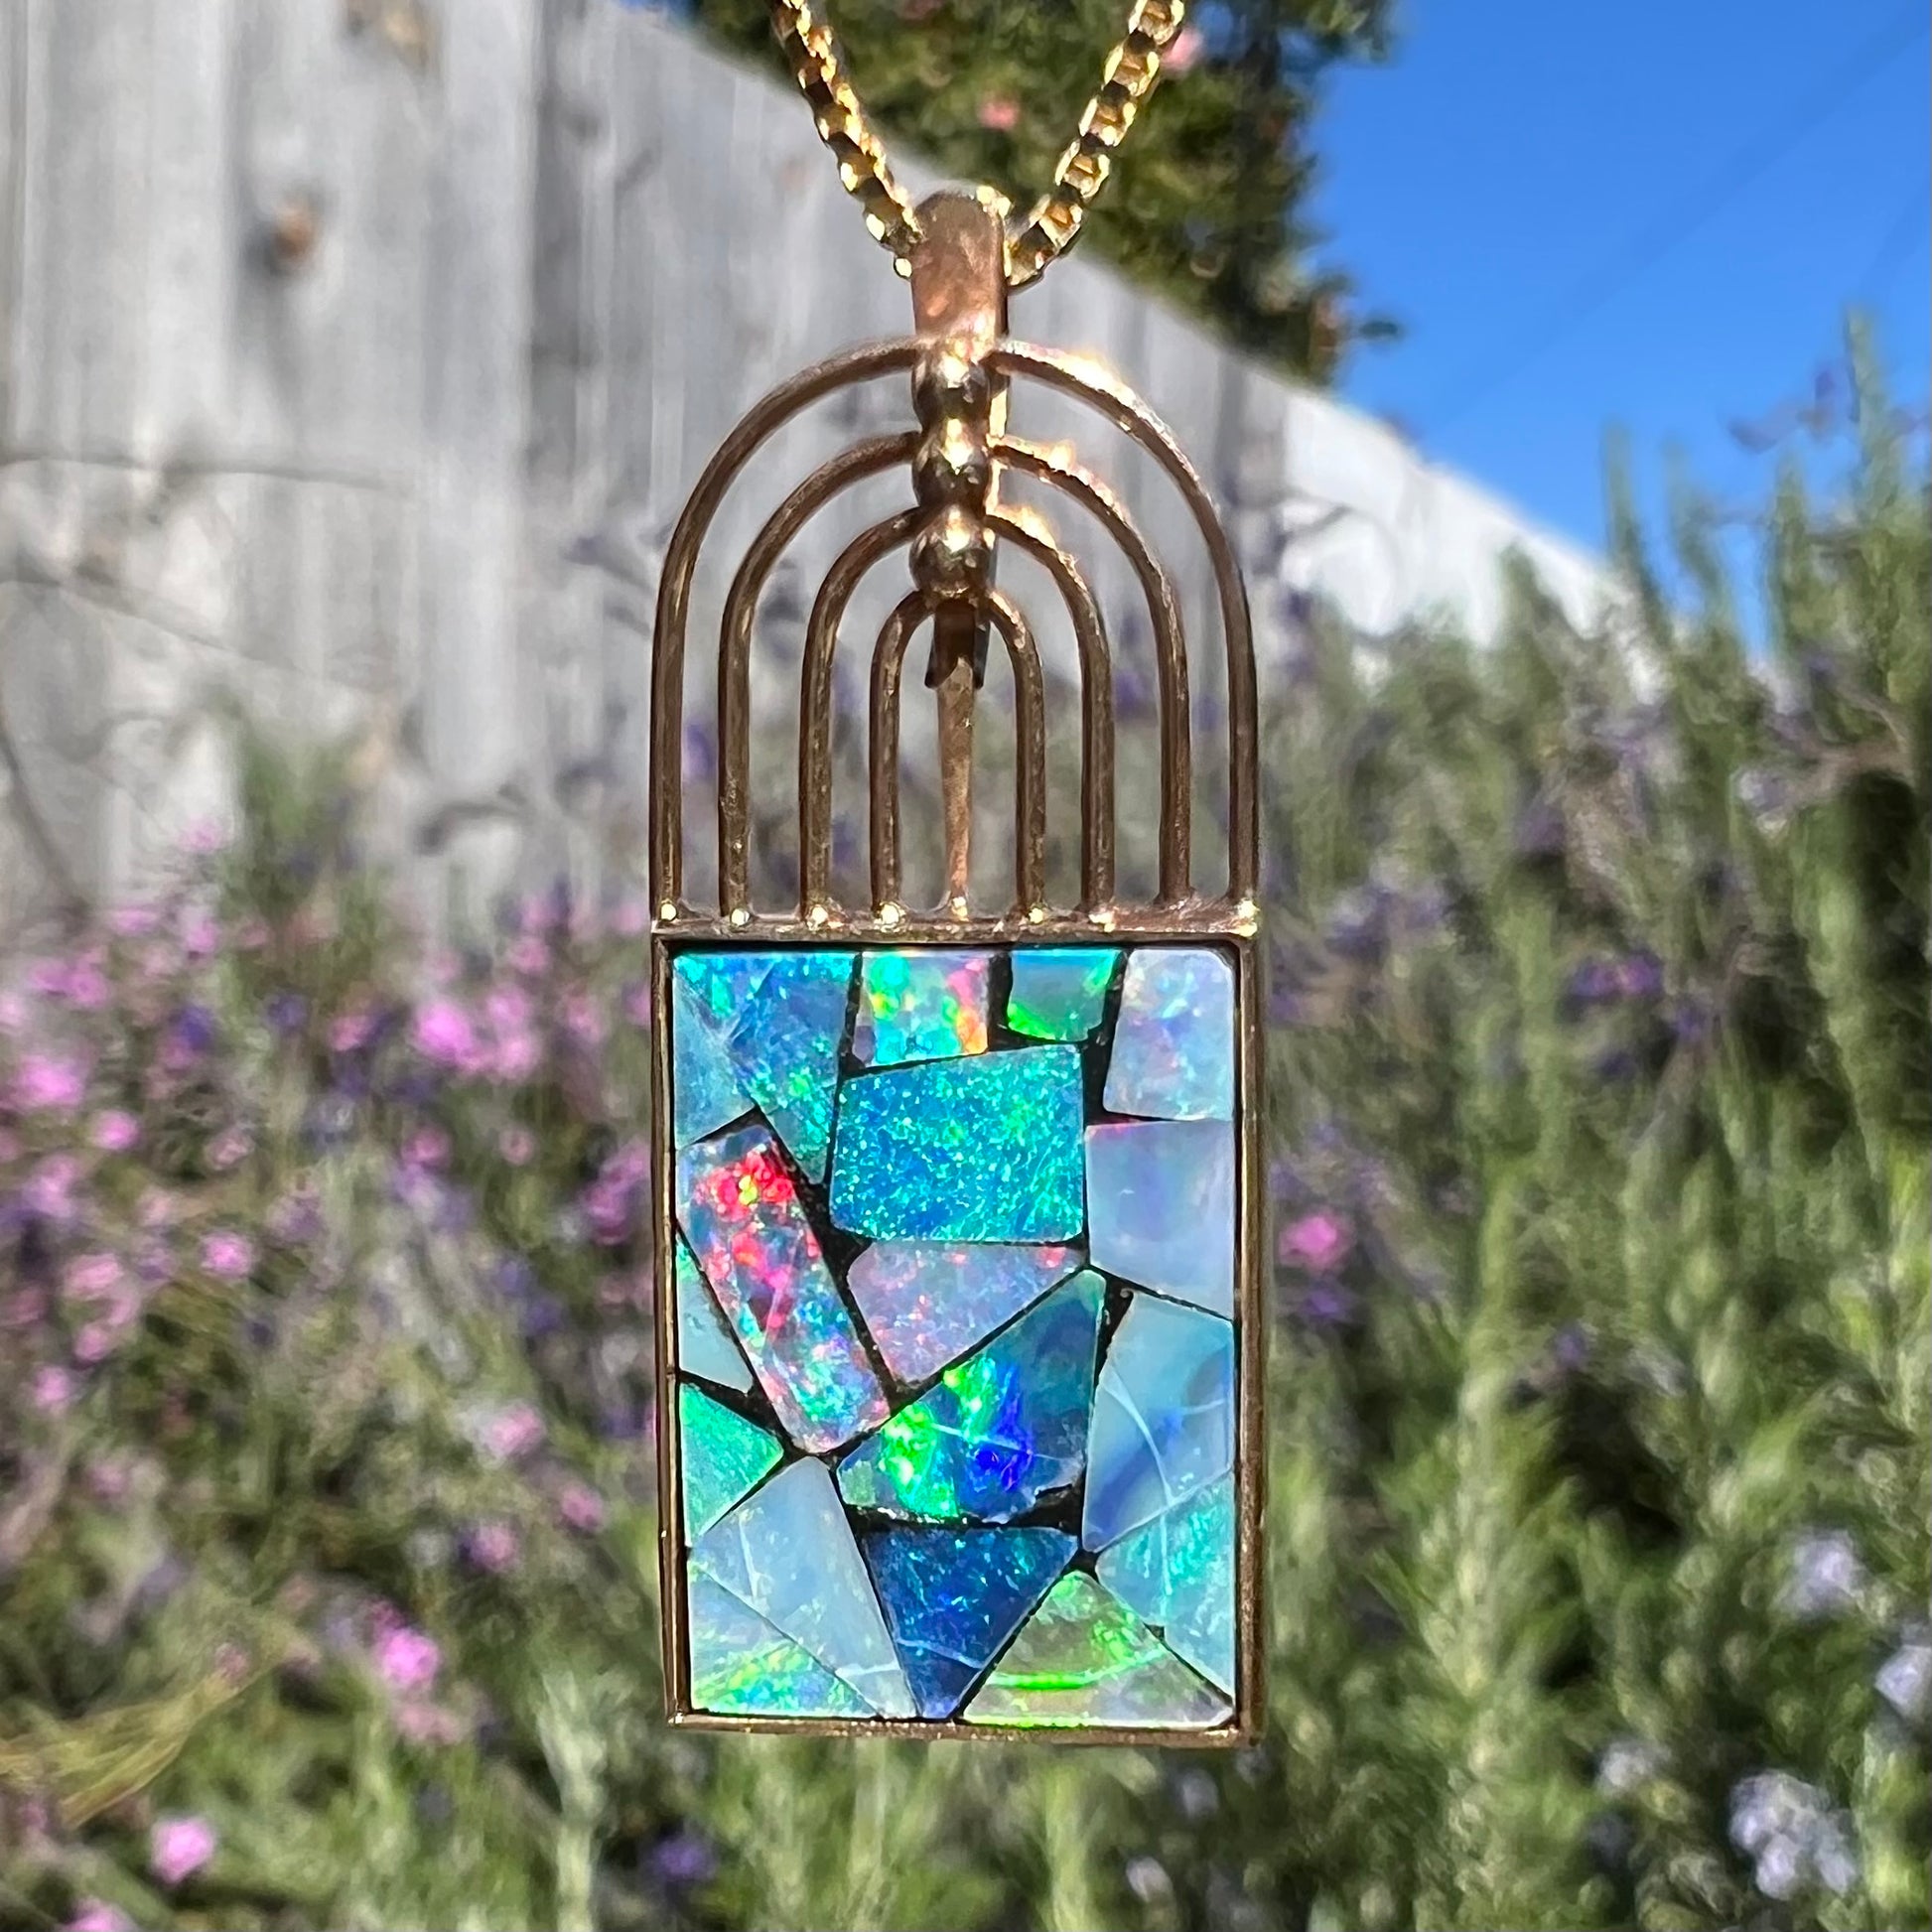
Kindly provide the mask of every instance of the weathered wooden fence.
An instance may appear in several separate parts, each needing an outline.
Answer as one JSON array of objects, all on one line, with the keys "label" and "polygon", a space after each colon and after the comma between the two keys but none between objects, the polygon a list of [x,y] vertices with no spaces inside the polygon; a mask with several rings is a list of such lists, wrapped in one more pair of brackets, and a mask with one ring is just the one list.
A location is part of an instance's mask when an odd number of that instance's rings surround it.
[{"label": "weathered wooden fence", "polygon": [[[312,733],[359,728],[398,855],[474,903],[523,868],[567,868],[587,887],[630,863],[643,797],[648,618],[658,560],[683,493],[730,421],[778,377],[855,339],[905,332],[906,295],[843,199],[798,103],[613,0],[4,0],[0,42],[0,933],[20,933],[60,901],[120,889],[188,819],[220,808],[224,756],[207,694],[224,685],[272,725]],[[1265,679],[1311,593],[1369,634],[1437,614],[1482,638],[1498,621],[1500,557],[1520,546],[1556,596],[1587,621],[1602,594],[1597,566],[1345,408],[1243,363],[1095,265],[1073,261],[1016,304],[1019,334],[1097,351],[1167,414],[1223,497],[1251,576]],[[765,498],[733,505],[739,538],[831,443],[904,412],[891,385],[789,438]],[[772,668],[795,648],[808,587],[849,529],[829,521],[772,588],[759,643]],[[1130,686],[1146,650],[1125,582],[1102,576]],[[1174,536],[1157,480],[1106,454],[1149,529]],[[1203,561],[1175,548],[1191,620],[1210,625]],[[1065,432],[1048,409],[1022,421],[1047,440]],[[794,678],[760,682],[783,714]]]}]

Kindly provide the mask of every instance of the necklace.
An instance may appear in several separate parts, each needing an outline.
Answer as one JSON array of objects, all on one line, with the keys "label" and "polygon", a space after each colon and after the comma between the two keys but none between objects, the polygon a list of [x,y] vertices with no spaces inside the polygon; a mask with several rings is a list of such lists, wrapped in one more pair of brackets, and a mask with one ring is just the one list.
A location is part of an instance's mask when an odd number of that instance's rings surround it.
[{"label": "necklace", "polygon": [[[807,0],[770,0],[775,30],[844,183],[911,289],[914,334],[838,353],[763,397],[729,435],[693,488],[664,560],[653,644],[650,798],[662,1623],[669,1718],[696,1726],[936,1737],[1053,1736],[1164,1744],[1246,1741],[1260,1725],[1261,1401],[1256,691],[1245,592],[1208,492],[1170,431],[1095,363],[1007,336],[1007,302],[1068,249],[1158,78],[1182,0],[1138,0],[1047,193],[1016,226],[993,190],[907,199],[862,109],[825,17]],[[687,629],[700,551],[725,495],[769,437],[822,397],[894,372],[910,377],[911,422],[842,450],[794,487],[738,560],[719,627],[716,909],[692,906],[684,893],[681,759]],[[1193,887],[1188,648],[1173,580],[1110,489],[1069,456],[1007,433],[1009,396],[1036,384],[1074,399],[1147,450],[1174,486],[1211,558],[1227,666],[1227,890],[1208,897]],[[796,905],[762,911],[750,894],[751,635],[761,587],[809,518],[853,484],[903,470],[911,500],[846,546],[819,586],[801,643]],[[1114,705],[1108,638],[1087,578],[1041,517],[1004,499],[1008,476],[1073,500],[1108,533],[1146,597],[1159,691],[1159,886],[1150,904],[1116,897]],[[847,907],[832,885],[834,669],[843,618],[863,577],[902,551],[912,584],[880,629],[870,665],[870,902]],[[1078,647],[1081,813],[1077,903],[1052,905],[1046,887],[1046,691],[1032,624],[994,576],[1004,546],[1044,566]],[[996,635],[1012,668],[1015,714],[1013,900],[993,914],[975,908],[970,877],[974,711]],[[934,701],[945,891],[930,912],[904,903],[898,812],[904,656],[924,629]]]}]

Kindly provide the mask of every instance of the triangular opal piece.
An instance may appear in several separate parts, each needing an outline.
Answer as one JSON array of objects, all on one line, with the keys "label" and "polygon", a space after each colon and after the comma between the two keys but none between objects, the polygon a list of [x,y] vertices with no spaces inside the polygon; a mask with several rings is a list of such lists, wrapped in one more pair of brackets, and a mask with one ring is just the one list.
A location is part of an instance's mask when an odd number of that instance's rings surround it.
[{"label": "triangular opal piece", "polygon": [[1006,1022],[1013,1031],[1042,1039],[1078,1042],[1087,1039],[1101,1020],[1119,952],[1111,948],[1057,948],[1016,951],[1012,957],[1012,975]]},{"label": "triangular opal piece", "polygon": [[1215,1481],[1232,1467],[1234,1442],[1234,1335],[1229,1321],[1147,1295],[1136,1296],[1110,1344],[1094,1398],[1082,1534],[1086,1548],[1100,1550]]},{"label": "triangular opal piece", "polygon": [[722,1585],[857,1691],[876,1710],[888,1717],[911,1717],[915,1709],[854,1537],[828,1473],[819,1462],[806,1459],[791,1463],[709,1531],[690,1551],[690,1569]]},{"label": "triangular opal piece", "polygon": [[697,1710],[728,1715],[802,1718],[870,1719],[876,1715],[859,1694],[730,1591],[703,1575],[693,1575],[687,1592],[687,1632],[692,1705]]},{"label": "triangular opal piece", "polygon": [[840,1047],[844,1034],[855,955],[849,952],[803,951],[776,955],[746,1001],[730,1045],[733,1062],[744,1090],[760,1107],[802,1171],[815,1181],[824,1180],[831,1136]]},{"label": "triangular opal piece", "polygon": [[1235,1082],[1234,972],[1228,959],[1219,952],[1201,948],[1145,947],[1132,951],[1128,960],[1103,1098],[1111,1112],[1173,1120],[1232,1120]]},{"label": "triangular opal piece", "polygon": [[770,1434],[713,1400],[701,1390],[687,1383],[679,1388],[679,1415],[683,1493],[687,1538],[697,1540],[730,1510],[781,1458],[781,1447]]},{"label": "triangular opal piece", "polygon": [[724,1387],[748,1392],[753,1385],[753,1376],[682,1237],[673,1236],[678,1369]]},{"label": "triangular opal piece", "polygon": [[853,1038],[854,1056],[864,1065],[880,1065],[980,1053],[987,1051],[990,962],[988,954],[910,949],[866,952]]},{"label": "triangular opal piece", "polygon": [[710,1017],[699,994],[683,975],[674,975],[672,983],[672,1051],[673,1139],[680,1148],[713,1132],[750,1111],[752,1103],[742,1089],[729,1054],[726,1030]]},{"label": "triangular opal piece", "polygon": [[969,1688],[1038,1602],[1077,1547],[1072,1537],[1044,1527],[1005,1529],[894,1529],[865,1537],[864,1550],[921,1718],[949,1718]]},{"label": "triangular opal piece", "polygon": [[1234,1605],[1235,1502],[1231,1472],[1123,1538],[1101,1554],[1095,1567],[1100,1582],[1131,1609],[1161,1630],[1167,1645],[1225,1692],[1233,1692],[1235,1662]]},{"label": "triangular opal piece", "polygon": [[1231,1121],[1122,1121],[1090,1127],[1085,1134],[1086,1192],[1091,1265],[1140,1286],[1161,1291],[1220,1314],[1232,1316],[1236,1202],[1235,1137]]},{"label": "triangular opal piece", "polygon": [[1115,1725],[1199,1729],[1225,1723],[1232,1711],[1231,1701],[1195,1676],[1091,1576],[1076,1571],[1062,1577],[1005,1653],[963,1714],[966,1723],[1056,1727]]},{"label": "triangular opal piece", "polygon": [[1076,1247],[977,1243],[949,1245],[915,1242],[880,1242],[864,1251],[847,1269],[847,1285],[888,1367],[902,1383],[920,1382],[972,1347],[1080,1265],[1081,1254]]},{"label": "triangular opal piece", "polygon": [[750,998],[770,968],[783,955],[734,949],[726,951],[681,953],[673,960],[673,980],[687,991],[704,1019],[726,1039],[735,1031]]},{"label": "triangular opal piece", "polygon": [[849,1503],[904,1519],[1009,1521],[1033,1508],[1041,1496],[1076,1481],[1083,1465],[1093,1387],[1094,1357],[1104,1287],[1097,1275],[1084,1271],[944,1376],[926,1395],[889,1419],[841,1462],[838,1485]]}]

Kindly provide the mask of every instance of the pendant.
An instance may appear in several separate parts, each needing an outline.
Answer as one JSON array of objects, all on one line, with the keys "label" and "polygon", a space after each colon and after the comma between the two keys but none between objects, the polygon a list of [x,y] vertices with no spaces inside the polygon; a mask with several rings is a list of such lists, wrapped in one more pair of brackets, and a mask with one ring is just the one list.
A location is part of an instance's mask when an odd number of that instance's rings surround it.
[{"label": "pendant", "polygon": [[[1201,481],[1147,408],[1095,365],[1006,338],[1003,221],[976,197],[946,193],[924,204],[911,276],[917,335],[849,351],[783,384],[739,423],[699,481],[671,541],[659,590],[652,676],[651,863],[661,1577],[668,1717],[683,1725],[870,1735],[1223,1744],[1253,1738],[1261,1716],[1262,1331],[1255,667],[1240,573]],[[739,563],[720,628],[717,910],[693,908],[682,894],[681,750],[686,627],[698,553],[726,491],[767,437],[821,396],[893,370],[910,374],[914,423],[837,454],[785,498]],[[1192,888],[1187,649],[1172,580],[1104,484],[1063,456],[1005,434],[1007,392],[1039,383],[1090,406],[1157,458],[1204,537],[1217,581],[1227,668],[1229,868],[1224,895]],[[846,547],[819,588],[804,637],[798,759],[799,902],[782,916],[755,910],[748,887],[752,613],[771,567],[811,514],[858,480],[907,469],[913,502]],[[1159,669],[1161,830],[1158,897],[1133,907],[1115,901],[1113,702],[1107,639],[1087,581],[1038,518],[1001,505],[1003,476],[1031,477],[1093,514],[1125,555],[1147,597]],[[1066,607],[1079,649],[1081,749],[1080,902],[1045,902],[1045,690],[1029,621],[993,581],[995,546],[1009,544],[1040,561]],[[844,611],[863,575],[897,550],[908,554],[913,585],[880,631],[870,664],[870,905],[848,908],[831,892],[833,664]],[[969,891],[974,705],[994,635],[1013,666],[1016,738],[1014,902],[983,916]],[[898,821],[899,711],[905,652],[924,627],[936,707],[947,890],[934,912],[902,904]]]}]

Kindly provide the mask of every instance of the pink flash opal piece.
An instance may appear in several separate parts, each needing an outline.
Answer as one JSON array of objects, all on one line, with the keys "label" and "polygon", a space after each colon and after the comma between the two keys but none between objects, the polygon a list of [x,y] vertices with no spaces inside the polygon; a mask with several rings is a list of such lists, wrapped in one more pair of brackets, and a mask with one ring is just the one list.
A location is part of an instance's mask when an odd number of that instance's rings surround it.
[{"label": "pink flash opal piece", "polygon": [[838,1293],[777,1143],[767,1129],[754,1125],[687,1149],[678,1157],[678,1215],[689,1245],[788,1436],[809,1452],[829,1451],[882,1423],[890,1412],[887,1400]]},{"label": "pink flash opal piece", "polygon": [[948,1244],[885,1241],[868,1248],[848,1269],[847,1284],[887,1366],[902,1383],[916,1383],[944,1368],[1081,1265],[1082,1255],[1075,1247],[988,1243]]}]

